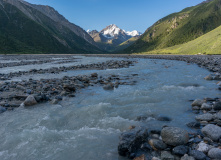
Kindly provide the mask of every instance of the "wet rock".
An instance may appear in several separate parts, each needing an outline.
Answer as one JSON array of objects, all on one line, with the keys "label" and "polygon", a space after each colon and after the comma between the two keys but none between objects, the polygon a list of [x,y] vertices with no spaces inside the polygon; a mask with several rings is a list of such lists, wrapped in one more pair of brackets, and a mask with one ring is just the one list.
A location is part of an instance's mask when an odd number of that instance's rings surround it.
[{"label": "wet rock", "polygon": [[205,104],[205,101],[200,99],[197,99],[193,101],[192,106],[196,106],[201,107],[204,102]]},{"label": "wet rock", "polygon": [[221,112],[219,112],[214,115],[214,119],[221,120]]},{"label": "wet rock", "polygon": [[53,99],[51,102],[51,104],[58,104],[59,100],[57,99]]},{"label": "wet rock", "polygon": [[144,154],[140,156],[133,159],[134,160],[148,160]]},{"label": "wet rock", "polygon": [[181,156],[181,160],[195,160],[195,158],[191,156],[190,156],[187,154],[185,154],[182,158]]},{"label": "wet rock", "polygon": [[32,106],[36,104],[37,104],[37,102],[34,97],[33,95],[29,95],[24,102],[23,102],[25,106]]},{"label": "wet rock", "polygon": [[202,110],[211,110],[212,108],[212,106],[206,103],[203,103],[201,107]]},{"label": "wet rock", "polygon": [[93,73],[92,72],[91,77],[97,78],[98,76],[98,74],[97,73]]},{"label": "wet rock", "polygon": [[196,149],[199,151],[204,152],[202,153],[207,153],[209,151],[210,147],[209,145],[203,142],[201,142],[197,145]]},{"label": "wet rock", "polygon": [[6,111],[7,109],[1,106],[0,107],[0,113],[2,113]]},{"label": "wet rock", "polygon": [[162,160],[156,157],[153,157],[152,160]]},{"label": "wet rock", "polygon": [[191,150],[189,153],[189,155],[193,157],[197,160],[205,160],[206,159],[206,155],[202,152],[197,150]]},{"label": "wet rock", "polygon": [[147,152],[152,150],[152,147],[147,143],[143,143],[141,146],[141,148],[142,150]]},{"label": "wet rock", "polygon": [[198,122],[191,122],[187,124],[188,127],[197,129],[200,128],[201,124]]},{"label": "wet rock", "polygon": [[174,156],[169,152],[167,151],[162,151],[161,154],[161,160],[175,160]]},{"label": "wet rock", "polygon": [[196,120],[201,121],[209,121],[213,120],[213,115],[209,113],[207,113],[205,114],[199,115],[195,117]]},{"label": "wet rock", "polygon": [[167,145],[161,140],[154,139],[150,139],[149,142],[150,146],[155,150],[163,150],[167,148]]},{"label": "wet rock", "polygon": [[166,116],[161,115],[157,117],[157,120],[160,121],[172,121],[172,119]]},{"label": "wet rock", "polygon": [[207,76],[203,79],[208,80],[214,80],[213,76],[211,74]]},{"label": "wet rock", "polygon": [[211,159],[215,159],[220,160],[221,158],[221,149],[217,148],[213,148],[209,150],[208,155]]},{"label": "wet rock", "polygon": [[64,85],[63,88],[65,91],[70,92],[75,92],[76,90],[75,86],[73,85]]},{"label": "wet rock", "polygon": [[134,120],[139,121],[144,121],[148,119],[148,116],[142,115],[139,116]]},{"label": "wet rock", "polygon": [[113,90],[114,88],[114,84],[113,83],[109,83],[107,84],[102,88],[105,90]]},{"label": "wet rock", "polygon": [[221,127],[215,126],[217,125],[209,124],[203,128],[202,129],[202,133],[206,136],[213,140],[214,141],[218,141],[221,137]]},{"label": "wet rock", "polygon": [[147,141],[148,134],[148,130],[143,128],[137,127],[135,129],[122,133],[120,137],[120,141],[118,147],[118,151],[119,155],[124,156],[130,156],[130,154],[135,153],[140,147],[141,149],[141,145]]},{"label": "wet rock", "polygon": [[188,153],[189,149],[187,146],[181,145],[179,146],[178,146],[174,148],[173,147],[172,153],[175,155],[182,156]]},{"label": "wet rock", "polygon": [[216,110],[221,110],[221,102],[218,102],[214,104],[213,109]]},{"label": "wet rock", "polygon": [[166,127],[162,129],[161,134],[162,139],[166,144],[174,146],[182,145],[188,143],[189,139],[189,137],[188,132],[182,129],[175,127]]}]

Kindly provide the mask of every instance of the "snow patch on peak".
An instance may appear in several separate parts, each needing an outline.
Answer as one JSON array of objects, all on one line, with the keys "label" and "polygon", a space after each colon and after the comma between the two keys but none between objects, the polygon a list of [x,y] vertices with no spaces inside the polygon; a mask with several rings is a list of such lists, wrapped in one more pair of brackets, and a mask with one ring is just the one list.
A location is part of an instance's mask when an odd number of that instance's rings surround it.
[{"label": "snow patch on peak", "polygon": [[85,32],[89,33],[93,30],[89,29]]},{"label": "snow patch on peak", "polygon": [[138,30],[133,30],[135,31],[130,31],[132,32],[128,31],[127,30],[126,34],[133,37],[142,35],[142,33],[137,31]]}]

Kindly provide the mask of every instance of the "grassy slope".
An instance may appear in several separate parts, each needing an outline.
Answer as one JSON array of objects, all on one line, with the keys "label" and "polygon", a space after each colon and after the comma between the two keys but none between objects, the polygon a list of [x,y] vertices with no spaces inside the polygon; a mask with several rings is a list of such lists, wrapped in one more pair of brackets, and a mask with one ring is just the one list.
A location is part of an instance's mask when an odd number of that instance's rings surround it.
[{"label": "grassy slope", "polygon": [[58,28],[51,19],[36,10],[32,10],[33,14],[40,18],[44,25],[42,25],[32,20],[25,15],[19,10],[15,7],[11,5],[6,3],[3,9],[0,5],[0,21],[5,23],[0,23],[0,53],[60,53],[90,53],[94,51],[96,54],[96,49],[99,51],[97,48],[89,44],[84,40],[80,37],[75,34],[67,28],[57,25],[63,30],[59,30]]},{"label": "grassy slope", "polygon": [[171,47],[152,51],[146,53],[148,54],[199,54],[197,53],[206,54],[221,54],[221,26],[214,30],[196,39],[191,41],[184,44],[178,45]]},{"label": "grassy slope", "polygon": [[116,47],[115,51],[122,50],[128,47],[134,43],[135,43],[136,40],[138,40],[138,37],[133,37],[128,40],[122,43]]},{"label": "grassy slope", "polygon": [[180,12],[172,14],[158,21],[143,34],[140,39],[136,41],[133,45],[132,45],[123,51],[127,53],[132,53],[147,52],[152,50],[156,50],[169,47],[176,45],[182,44],[195,39],[207,33],[221,25],[221,0],[213,0],[211,2],[188,8],[187,8]]}]

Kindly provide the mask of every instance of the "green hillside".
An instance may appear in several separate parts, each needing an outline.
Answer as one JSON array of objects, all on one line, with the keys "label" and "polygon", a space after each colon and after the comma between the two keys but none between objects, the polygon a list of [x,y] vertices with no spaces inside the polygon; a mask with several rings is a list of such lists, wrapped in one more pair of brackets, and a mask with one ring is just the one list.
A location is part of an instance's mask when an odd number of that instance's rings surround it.
[{"label": "green hillside", "polygon": [[122,52],[127,53],[131,53],[148,52],[153,50],[157,50],[185,43],[195,39],[211,31],[221,25],[221,0],[215,0],[211,1],[208,1],[208,3],[204,3],[193,7],[187,8],[180,12],[172,14],[162,19],[157,22],[152,26],[146,30],[146,31],[134,44],[127,48]]},{"label": "green hillside", "polygon": [[149,54],[200,54],[221,54],[221,26],[214,30],[196,39],[191,41],[184,44],[173,46],[172,47],[151,51],[146,53]]},{"label": "green hillside", "polygon": [[41,24],[31,19],[22,12],[19,9],[12,5],[3,1],[2,0],[0,7],[0,54],[21,53],[94,53],[100,52],[100,50],[94,46],[90,44],[82,38],[78,36],[73,32],[69,29],[57,23],[46,16],[40,12],[28,6],[23,5],[25,9],[30,10],[34,18],[40,20]]}]

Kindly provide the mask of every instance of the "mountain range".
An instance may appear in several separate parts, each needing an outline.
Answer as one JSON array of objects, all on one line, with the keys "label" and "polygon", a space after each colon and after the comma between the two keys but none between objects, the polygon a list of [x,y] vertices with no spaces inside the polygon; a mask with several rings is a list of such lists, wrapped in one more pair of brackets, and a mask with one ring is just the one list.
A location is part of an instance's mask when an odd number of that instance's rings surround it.
[{"label": "mountain range", "polygon": [[[179,12],[171,14],[159,20],[150,27],[142,34],[135,30],[131,32],[121,29],[114,24],[108,26],[100,31],[94,30],[88,30],[87,32],[80,27],[70,22],[53,8],[49,6],[31,4],[23,0],[0,0],[0,19],[2,23],[0,23],[0,54],[23,53],[60,53],[80,54],[105,53],[120,53],[169,54],[221,54],[221,45],[220,41],[221,37],[221,0],[207,0],[195,6],[187,8]],[[143,19],[145,22],[145,15]]]},{"label": "mountain range", "polygon": [[[194,40],[196,40],[200,37],[208,33],[208,35],[203,37],[210,37],[209,32],[215,29],[221,25],[221,0],[207,0],[200,4],[199,5],[187,8],[178,13],[174,13],[163,18],[158,21],[146,30],[144,34],[134,43],[123,51],[122,53],[147,53],[149,54],[154,53],[156,54],[161,53],[165,53],[169,54],[170,53],[177,54],[181,53],[176,50],[171,51],[171,47],[179,45],[179,51],[182,51],[182,54],[198,54],[200,50],[195,50],[195,48],[204,48],[203,43],[198,43],[197,42],[198,46],[192,47],[192,50],[186,50],[186,52],[183,52],[182,45]],[[213,43],[207,44],[210,49],[209,53],[217,54],[221,54],[221,43],[216,43],[217,36]],[[214,45],[218,46],[220,49],[220,51],[213,51]],[[208,41],[205,38],[204,41]],[[206,51],[200,51],[203,53]],[[195,41],[192,45],[196,43]],[[183,46],[184,48],[188,46]]]},{"label": "mountain range", "polygon": [[[122,29],[120,29],[117,25],[113,24],[110,25],[103,29],[99,32],[96,30],[89,30],[87,31],[89,34],[94,40],[98,45],[101,48],[106,51],[115,51],[119,49],[121,44],[125,42],[134,37],[137,37],[134,39],[138,39],[142,33],[135,30],[130,32],[131,31],[126,31]],[[126,44],[125,46],[127,46]]]},{"label": "mountain range", "polygon": [[55,10],[51,7],[47,6],[30,4],[25,1],[21,0],[0,0],[0,20],[5,23],[0,23],[0,53],[100,53],[102,52],[97,46],[93,39],[83,29],[67,20]]}]

